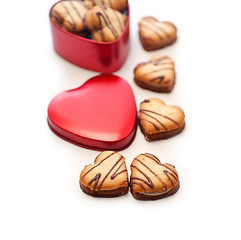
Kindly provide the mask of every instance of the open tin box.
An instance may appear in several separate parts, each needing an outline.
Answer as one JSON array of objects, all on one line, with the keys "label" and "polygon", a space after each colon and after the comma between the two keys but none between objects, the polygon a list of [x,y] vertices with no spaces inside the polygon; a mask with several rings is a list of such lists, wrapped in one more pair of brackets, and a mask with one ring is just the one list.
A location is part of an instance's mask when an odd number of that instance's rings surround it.
[{"label": "open tin box", "polygon": [[51,27],[54,48],[57,53],[63,58],[68,61],[82,68],[98,72],[107,73],[114,72],[121,68],[125,61],[127,57],[129,49],[129,14],[130,16],[129,3],[127,6],[127,18],[125,27],[120,37],[114,41],[110,42],[101,42],[79,36],[69,32],[63,29],[53,22],[51,18],[51,13],[52,9],[56,3],[50,8],[49,16]]}]

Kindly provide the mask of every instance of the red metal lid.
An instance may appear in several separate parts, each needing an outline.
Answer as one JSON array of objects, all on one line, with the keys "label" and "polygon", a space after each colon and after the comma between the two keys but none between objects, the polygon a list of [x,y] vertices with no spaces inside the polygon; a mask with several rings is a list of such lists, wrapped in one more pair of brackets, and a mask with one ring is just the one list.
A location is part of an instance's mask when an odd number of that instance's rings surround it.
[{"label": "red metal lid", "polygon": [[88,148],[101,150],[108,149],[113,150],[122,149],[126,147],[131,143],[135,136],[137,124],[137,113],[135,99],[131,88],[125,80],[117,76],[110,74],[102,74],[90,79],[81,86],[75,89],[66,91],[59,94],[50,102],[48,109],[48,123],[52,131],[59,136],[64,139],[75,144]]}]

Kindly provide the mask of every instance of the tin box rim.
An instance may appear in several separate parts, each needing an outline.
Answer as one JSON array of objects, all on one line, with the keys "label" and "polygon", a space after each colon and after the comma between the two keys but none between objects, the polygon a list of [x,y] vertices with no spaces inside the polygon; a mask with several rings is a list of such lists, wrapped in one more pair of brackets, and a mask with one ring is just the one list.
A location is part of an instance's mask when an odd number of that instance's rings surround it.
[{"label": "tin box rim", "polygon": [[117,141],[104,141],[93,139],[88,138],[72,133],[71,132],[60,127],[56,124],[51,121],[49,115],[47,118],[47,122],[50,129],[53,133],[62,139],[75,145],[85,148],[98,151],[101,150],[123,150],[130,146],[134,140],[136,135],[138,124],[138,115],[136,114],[135,122],[133,127],[130,133],[125,137],[124,138]]}]

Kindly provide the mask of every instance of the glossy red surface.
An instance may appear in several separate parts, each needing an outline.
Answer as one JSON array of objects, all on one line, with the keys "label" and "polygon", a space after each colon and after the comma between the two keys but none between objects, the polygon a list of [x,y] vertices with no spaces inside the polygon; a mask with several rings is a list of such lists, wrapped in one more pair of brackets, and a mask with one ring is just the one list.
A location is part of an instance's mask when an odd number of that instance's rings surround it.
[{"label": "glossy red surface", "polygon": [[50,11],[49,16],[51,27],[54,48],[57,53],[62,57],[68,61],[80,67],[98,72],[107,73],[114,72],[121,68],[125,61],[127,57],[129,49],[129,7],[128,9],[128,15],[126,25],[121,36],[116,40],[112,42],[100,42],[81,37],[73,34],[64,30],[57,25],[53,22],[50,16],[51,10]]},{"label": "glossy red surface", "polygon": [[103,74],[92,78],[76,89],[66,91],[59,94],[50,102],[48,109],[48,124],[53,132],[64,139],[76,144],[87,148],[104,150],[105,149],[122,149],[126,147],[131,143],[135,136],[137,124],[137,113],[135,99],[131,88],[125,80],[117,76],[110,74]]}]

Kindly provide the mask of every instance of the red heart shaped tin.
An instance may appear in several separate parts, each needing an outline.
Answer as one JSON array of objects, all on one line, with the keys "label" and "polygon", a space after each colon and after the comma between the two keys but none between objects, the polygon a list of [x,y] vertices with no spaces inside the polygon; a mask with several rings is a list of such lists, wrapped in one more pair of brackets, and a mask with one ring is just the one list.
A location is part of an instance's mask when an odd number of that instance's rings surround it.
[{"label": "red heart shaped tin", "polygon": [[83,147],[100,150],[109,149],[114,150],[126,148],[131,143],[135,136],[137,125],[137,113],[135,99],[131,88],[125,80],[117,76],[110,74],[102,74],[90,79],[81,86],[75,89],[62,92],[52,99],[48,107],[48,123],[52,131],[63,139]]},{"label": "red heart shaped tin", "polygon": [[70,62],[78,66],[86,69],[104,73],[109,73],[114,72],[121,68],[125,61],[127,57],[129,50],[129,21],[130,10],[128,5],[127,10],[128,14],[125,27],[120,37],[114,41],[110,42],[101,42],[85,38],[66,31],[53,22],[51,18],[51,11],[54,6],[50,9],[49,16],[53,41],[53,45],[55,50],[61,57]]}]

